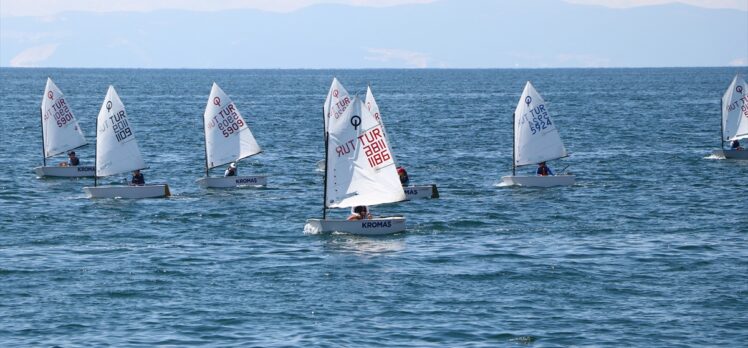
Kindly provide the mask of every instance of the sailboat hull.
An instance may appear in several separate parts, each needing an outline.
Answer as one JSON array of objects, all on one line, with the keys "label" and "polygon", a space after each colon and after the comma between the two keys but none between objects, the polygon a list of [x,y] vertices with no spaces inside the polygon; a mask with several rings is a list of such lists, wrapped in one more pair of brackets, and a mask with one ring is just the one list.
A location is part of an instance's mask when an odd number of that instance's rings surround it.
[{"label": "sailboat hull", "polygon": [[435,184],[431,184],[429,185],[420,185],[404,186],[403,189],[408,200],[420,199],[433,198],[438,198],[439,194],[437,188]]},{"label": "sailboat hull", "polygon": [[159,184],[157,185],[129,186],[107,186],[85,187],[83,189],[88,198],[125,198],[129,199],[150,198],[170,197],[170,191],[168,185],[164,184]]},{"label": "sailboat hull", "polygon": [[554,176],[506,176],[502,177],[502,186],[512,186],[535,187],[572,186],[575,182],[575,175],[556,175]]},{"label": "sailboat hull", "polygon": [[95,166],[40,166],[33,169],[38,177],[93,177],[95,174]]},{"label": "sailboat hull", "polygon": [[713,155],[727,159],[731,159],[748,160],[748,150],[735,150],[729,149],[731,150],[714,150]]},{"label": "sailboat hull", "polygon": [[319,233],[340,232],[358,235],[371,236],[392,234],[405,231],[405,217],[385,217],[383,218],[377,218],[366,220],[349,221],[345,220],[334,220],[308,219],[304,229],[306,233],[310,233],[315,234]]},{"label": "sailboat hull", "polygon": [[267,185],[267,176],[232,176],[230,177],[204,177],[197,180],[198,184],[202,187],[207,188],[225,188],[248,187],[263,187]]}]

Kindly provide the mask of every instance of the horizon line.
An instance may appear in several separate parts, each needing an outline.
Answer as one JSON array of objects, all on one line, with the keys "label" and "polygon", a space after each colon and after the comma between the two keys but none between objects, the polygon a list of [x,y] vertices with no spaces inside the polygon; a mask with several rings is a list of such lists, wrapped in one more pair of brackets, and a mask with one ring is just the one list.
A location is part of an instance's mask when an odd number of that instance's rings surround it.
[{"label": "horizon line", "polygon": [[659,69],[700,68],[748,68],[748,65],[694,66],[613,66],[587,67],[562,66],[554,67],[426,67],[422,68],[418,67],[361,67],[355,68],[351,67],[343,68],[284,68],[280,67],[272,68],[206,68],[184,67],[173,68],[171,67],[57,67],[51,66],[41,67],[22,67],[4,66],[0,65],[0,69],[79,69],[102,70],[312,70],[412,70],[532,70],[555,69]]}]

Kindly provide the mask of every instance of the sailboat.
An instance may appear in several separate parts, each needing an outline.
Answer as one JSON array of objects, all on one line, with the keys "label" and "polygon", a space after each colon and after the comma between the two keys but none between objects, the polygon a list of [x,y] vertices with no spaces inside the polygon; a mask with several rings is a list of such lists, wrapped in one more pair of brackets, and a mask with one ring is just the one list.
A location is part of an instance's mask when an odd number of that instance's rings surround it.
[{"label": "sailboat", "polygon": [[[426,185],[410,185],[402,187],[408,200],[423,198],[438,198],[439,194],[435,184],[428,184]],[[373,116],[381,125],[385,138],[389,140],[384,125],[382,124],[382,120],[380,110],[371,90],[370,86],[367,86],[367,91],[365,99],[365,104],[367,108]]]},{"label": "sailboat", "polygon": [[732,149],[724,149],[724,143],[748,138],[748,85],[743,77],[739,74],[737,74],[725,92],[721,100],[721,134],[720,149],[713,152],[714,155],[728,159],[748,159],[748,150]]},{"label": "sailboat", "polygon": [[520,166],[531,165],[568,156],[555,124],[551,118],[544,100],[528,80],[513,115],[513,155],[512,176],[503,176],[501,186],[521,186],[542,187],[574,185],[576,176],[568,174],[543,176],[537,175],[516,175],[516,168]]},{"label": "sailboat", "polygon": [[146,168],[140,152],[134,132],[131,126],[123,104],[113,86],[109,86],[107,93],[97,118],[96,171],[94,187],[83,187],[84,191],[89,198],[145,198],[166,197],[170,195],[169,186],[164,184],[132,186],[116,185],[98,186],[96,178],[118,174]]},{"label": "sailboat", "polygon": [[91,177],[95,175],[95,168],[91,166],[47,166],[46,159],[75,149],[88,144],[70,107],[61,91],[49,77],[48,77],[42,101],[40,111],[42,138],[43,166],[34,168],[36,174],[40,177]]},{"label": "sailboat", "polygon": [[255,139],[247,123],[242,117],[237,107],[227,94],[214,82],[208,100],[203,117],[205,140],[205,177],[196,180],[201,186],[211,188],[226,188],[246,186],[264,186],[268,183],[266,176],[244,176],[210,177],[209,173],[210,169],[243,159],[257,154],[262,151]]},{"label": "sailboat", "polygon": [[354,97],[351,103],[340,116],[327,118],[325,113],[325,170],[322,219],[308,219],[304,229],[306,233],[342,232],[360,235],[382,235],[405,231],[405,217],[386,217],[363,220],[349,221],[342,219],[327,219],[327,209],[375,205],[402,201],[406,199],[396,171],[392,153],[385,137],[382,124],[376,120],[358,97]]}]

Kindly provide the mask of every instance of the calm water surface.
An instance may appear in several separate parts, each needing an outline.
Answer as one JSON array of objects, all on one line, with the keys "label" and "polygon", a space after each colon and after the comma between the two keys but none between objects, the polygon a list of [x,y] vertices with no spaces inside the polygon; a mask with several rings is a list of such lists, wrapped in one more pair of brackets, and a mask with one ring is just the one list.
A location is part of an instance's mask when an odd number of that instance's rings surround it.
[{"label": "calm water surface", "polygon": [[[0,162],[7,166],[0,180],[0,341],[2,346],[379,346],[540,346],[741,346],[748,340],[747,163],[709,158],[709,153],[719,145],[719,99],[735,73],[747,68],[544,70],[101,70],[0,68]],[[322,176],[313,169],[322,156],[321,107],[333,76],[337,76],[349,91],[363,96],[369,82],[380,106],[397,160],[407,167],[413,183],[438,183],[441,198],[373,207],[377,214],[404,214],[408,219],[408,232],[384,238],[302,234],[305,219],[321,215]],[[41,164],[39,106],[47,75],[63,90],[90,142],[95,142],[95,119],[109,84],[116,86],[150,169],[145,172],[148,182],[169,182],[173,197],[150,200],[88,200],[81,190],[91,179],[37,179],[31,169]],[[574,187],[539,189],[495,187],[501,176],[511,172],[511,116],[526,80],[531,80],[545,99],[571,156],[550,164],[556,171],[566,167],[579,177]],[[240,173],[269,174],[269,188],[232,191],[201,189],[193,182],[203,174],[202,116],[212,81],[218,82],[237,104],[265,152],[240,163]],[[93,145],[77,150],[84,164],[93,164]],[[125,174],[102,179],[104,183],[123,179]]]}]

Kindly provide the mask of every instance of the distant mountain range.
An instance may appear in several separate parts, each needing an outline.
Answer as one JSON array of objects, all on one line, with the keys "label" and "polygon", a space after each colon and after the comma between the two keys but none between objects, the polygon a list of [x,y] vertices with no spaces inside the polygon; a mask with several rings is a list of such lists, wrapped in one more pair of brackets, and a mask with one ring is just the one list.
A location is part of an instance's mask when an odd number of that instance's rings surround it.
[{"label": "distant mountain range", "polygon": [[145,13],[114,12],[110,13],[72,12],[50,18],[8,17],[0,19],[0,66],[177,68],[441,68],[633,67],[706,66],[748,65],[748,13],[737,10],[707,9],[678,4],[620,9],[572,4],[557,0],[509,1],[479,0],[442,0],[435,3],[378,8],[337,5],[318,5],[287,13],[275,13],[250,10],[211,12],[195,12],[168,10]]}]

